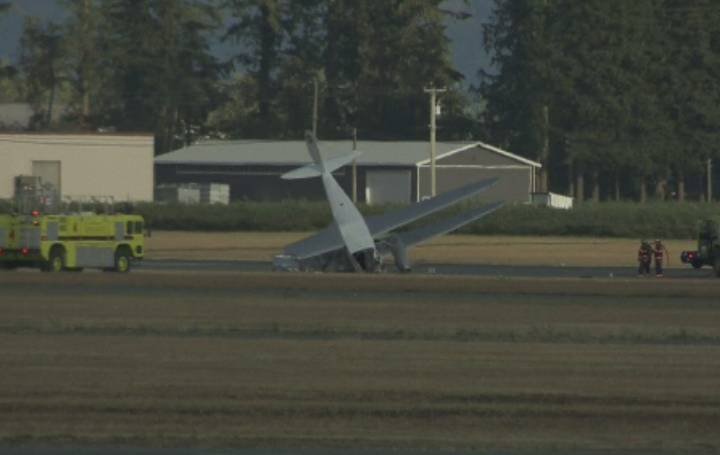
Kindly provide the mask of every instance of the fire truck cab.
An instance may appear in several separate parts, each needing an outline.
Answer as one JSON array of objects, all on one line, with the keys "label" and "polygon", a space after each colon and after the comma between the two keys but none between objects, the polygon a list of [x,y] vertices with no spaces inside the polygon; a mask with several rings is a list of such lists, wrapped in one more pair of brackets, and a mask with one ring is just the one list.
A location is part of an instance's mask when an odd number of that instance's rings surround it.
[{"label": "fire truck cab", "polygon": [[141,260],[144,256],[144,220],[140,215],[79,213],[43,215],[36,210],[27,215],[8,214],[0,216],[0,268],[9,269],[20,267],[35,267],[47,272],[80,271],[86,268],[95,268],[123,273],[130,271],[133,262]]}]

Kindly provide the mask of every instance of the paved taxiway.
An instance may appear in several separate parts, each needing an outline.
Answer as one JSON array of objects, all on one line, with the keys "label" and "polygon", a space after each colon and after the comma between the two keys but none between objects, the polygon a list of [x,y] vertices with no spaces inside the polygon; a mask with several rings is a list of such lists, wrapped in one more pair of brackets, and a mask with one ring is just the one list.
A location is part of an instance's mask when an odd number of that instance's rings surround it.
[{"label": "paved taxiway", "polygon": [[[633,267],[571,267],[549,266],[513,266],[466,264],[415,264],[412,274],[427,274],[518,278],[628,278],[637,276],[637,269]],[[164,260],[147,260],[138,266],[138,270],[161,271],[178,271],[189,272],[194,271],[217,272],[272,272],[272,264],[268,261],[186,261]],[[687,266],[687,268],[668,269],[664,278],[675,279],[708,279],[713,278],[713,271],[707,267],[697,271]],[[390,272],[394,272],[395,268],[389,267]]]},{"label": "paved taxiway", "polygon": [[[519,452],[497,451],[462,451],[458,452],[423,450],[376,449],[372,450],[352,449],[317,450],[311,449],[138,449],[124,448],[120,449],[106,448],[66,448],[62,449],[40,448],[0,448],[0,452],[6,455],[415,455],[419,454],[426,455],[538,455],[546,454],[551,455],[658,455],[658,451],[537,451],[533,452],[523,451]],[[669,454],[673,452],[659,452]]]}]

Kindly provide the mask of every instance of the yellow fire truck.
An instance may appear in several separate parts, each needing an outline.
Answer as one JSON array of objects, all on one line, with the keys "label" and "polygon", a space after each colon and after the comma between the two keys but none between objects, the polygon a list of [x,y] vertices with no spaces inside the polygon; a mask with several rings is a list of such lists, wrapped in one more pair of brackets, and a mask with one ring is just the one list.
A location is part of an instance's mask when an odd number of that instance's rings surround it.
[{"label": "yellow fire truck", "polygon": [[63,214],[44,215],[35,210],[26,215],[0,215],[0,268],[11,269],[19,267],[37,267],[47,272],[80,271],[84,268],[99,268],[104,270],[125,273],[129,271],[132,263],[144,257],[144,222],[142,216],[117,214],[106,215],[91,213]]}]

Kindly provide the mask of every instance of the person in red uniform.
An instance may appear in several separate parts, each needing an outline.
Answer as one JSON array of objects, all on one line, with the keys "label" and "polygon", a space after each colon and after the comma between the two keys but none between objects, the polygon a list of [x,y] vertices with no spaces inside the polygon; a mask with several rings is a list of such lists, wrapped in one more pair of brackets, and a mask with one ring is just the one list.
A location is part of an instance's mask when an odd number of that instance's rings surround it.
[{"label": "person in red uniform", "polygon": [[642,240],[641,245],[638,251],[638,276],[642,276],[644,273],[649,275],[650,271],[650,266],[652,259],[652,249],[650,245],[646,240]]},{"label": "person in red uniform", "polygon": [[668,251],[665,247],[660,240],[655,240],[653,251],[653,255],[655,264],[655,271],[657,277],[663,277],[663,268],[666,257],[669,265],[669,255]]}]

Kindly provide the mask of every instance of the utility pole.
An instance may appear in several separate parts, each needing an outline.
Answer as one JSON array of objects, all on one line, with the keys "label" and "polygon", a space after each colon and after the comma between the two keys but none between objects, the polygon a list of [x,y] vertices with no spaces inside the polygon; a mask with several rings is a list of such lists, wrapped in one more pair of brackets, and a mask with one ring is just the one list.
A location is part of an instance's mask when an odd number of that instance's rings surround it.
[{"label": "utility pole", "polygon": [[[93,53],[94,49],[92,48],[94,41],[84,43],[85,51],[82,73],[83,105],[82,109],[83,123],[87,124],[90,114],[89,73],[90,71],[88,62],[92,60],[94,56],[89,54]],[[86,37],[94,36],[91,32],[89,25],[91,12],[91,7],[90,0],[85,0],[84,4],[82,24],[83,31]]]},{"label": "utility pole", "polygon": [[[549,168],[550,146],[550,114],[548,104],[542,105],[542,116],[543,120],[542,129],[543,139],[540,163],[542,166],[540,170],[540,192],[549,193]],[[550,0],[544,0],[544,4],[542,28],[542,34],[541,41],[543,47],[547,48],[547,34],[546,32],[549,13]],[[542,74],[542,79],[546,79],[546,75]]]},{"label": "utility pole", "polygon": [[713,197],[712,184],[712,159],[709,157],[706,163],[707,169],[706,171],[707,173],[707,202],[712,202]]},{"label": "utility pole", "polygon": [[436,120],[437,94],[446,92],[447,90],[443,88],[441,89],[433,87],[423,89],[425,90],[423,91],[430,94],[430,136],[431,152],[430,156],[431,164],[431,197],[436,197],[436,180]]},{"label": "utility pole", "polygon": [[549,109],[548,104],[544,105],[542,110],[543,116],[543,143],[541,155],[541,163],[542,167],[540,170],[540,192],[549,193],[548,171],[550,150],[549,141]]},{"label": "utility pole", "polygon": [[[352,165],[352,197],[353,203],[357,203],[357,165],[356,160],[353,160]],[[353,152],[357,151],[357,129],[355,126],[353,129]]]},{"label": "utility pole", "polygon": [[317,76],[313,77],[314,89],[313,112],[313,123],[312,128],[313,134],[317,139],[318,110],[319,96],[319,81]]}]

